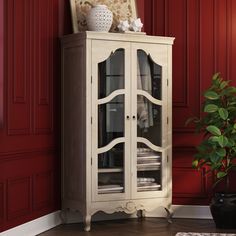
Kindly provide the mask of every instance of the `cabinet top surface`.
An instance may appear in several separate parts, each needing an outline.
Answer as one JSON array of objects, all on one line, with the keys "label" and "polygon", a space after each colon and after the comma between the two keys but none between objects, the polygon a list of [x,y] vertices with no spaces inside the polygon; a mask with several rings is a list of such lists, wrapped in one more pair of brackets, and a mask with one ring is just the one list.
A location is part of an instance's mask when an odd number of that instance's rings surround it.
[{"label": "cabinet top surface", "polygon": [[115,33],[88,31],[84,31],[86,32],[82,32],[74,34],[66,35],[61,38],[62,43],[65,43],[73,41],[90,39],[97,40],[121,41],[130,42],[151,43],[165,44],[169,44],[172,45],[174,41],[175,38],[173,37],[154,36],[150,36],[142,33]]}]

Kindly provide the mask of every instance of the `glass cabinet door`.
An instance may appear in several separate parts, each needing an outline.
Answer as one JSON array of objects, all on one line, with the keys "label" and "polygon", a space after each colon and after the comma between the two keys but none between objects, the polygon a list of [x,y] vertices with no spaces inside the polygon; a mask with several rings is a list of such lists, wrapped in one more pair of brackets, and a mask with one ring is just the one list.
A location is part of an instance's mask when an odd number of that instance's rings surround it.
[{"label": "glass cabinet door", "polygon": [[[110,199],[123,199],[127,196],[129,179],[128,181],[127,146],[129,144],[127,138],[127,123],[125,117],[128,108],[127,104],[128,104],[126,93],[127,87],[127,83],[125,79],[126,75],[126,69],[125,61],[129,61],[125,59],[127,52],[125,48],[117,48],[116,50],[112,50],[104,60],[98,59],[97,63],[92,63],[97,66],[93,69],[94,76],[97,76],[93,86],[93,92],[94,100],[97,101],[93,107],[94,112],[93,117],[95,117],[94,122],[91,126],[95,128],[96,137],[92,137],[93,153],[93,171],[92,175],[93,197],[95,201]],[[103,50],[99,52],[104,56],[104,47],[99,47]],[[97,46],[95,50],[100,50]]]},{"label": "glass cabinet door", "polygon": [[166,184],[166,156],[165,151],[166,141],[166,112],[164,108],[166,103],[165,102],[166,98],[164,97],[166,88],[166,83],[167,78],[165,78],[166,69],[162,60],[156,61],[152,58],[152,54],[158,54],[158,51],[152,50],[149,52],[143,49],[137,49],[133,50],[137,58],[136,63],[136,77],[133,81],[135,89],[136,102],[135,107],[136,111],[134,111],[136,123],[135,124],[136,134],[137,138],[135,144],[134,142],[136,153],[134,154],[135,158],[134,164],[136,171],[135,179],[133,183],[134,187],[133,188],[135,193],[140,197],[147,197],[148,192],[152,197],[163,196],[164,185]]}]

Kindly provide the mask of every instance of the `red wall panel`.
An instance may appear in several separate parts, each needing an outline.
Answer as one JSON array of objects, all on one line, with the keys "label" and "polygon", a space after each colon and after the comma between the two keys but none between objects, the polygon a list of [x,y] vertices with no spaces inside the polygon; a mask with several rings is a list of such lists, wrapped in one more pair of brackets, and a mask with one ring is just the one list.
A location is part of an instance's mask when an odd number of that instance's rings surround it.
[{"label": "red wall panel", "polygon": [[51,171],[42,173],[35,174],[35,175],[33,179],[33,187],[34,185],[33,194],[33,209],[36,210],[40,209],[45,208],[51,205],[53,201],[55,196],[54,197],[55,194],[53,190],[52,186],[54,186],[54,173]]},{"label": "red wall panel", "polygon": [[3,220],[4,218],[4,184],[0,182],[0,225]]},{"label": "red wall panel", "polygon": [[3,1],[5,0],[0,0],[0,129],[3,125],[3,62],[4,62],[3,58],[4,40],[3,41],[4,37],[3,31],[4,29],[4,6]]},{"label": "red wall panel", "polygon": [[[0,215],[0,229],[3,230],[23,223],[54,211],[59,208],[60,195],[59,192],[59,183],[58,162],[60,161],[53,150],[43,150],[41,151],[24,152],[16,154],[8,154],[4,156],[1,153],[0,160],[0,206],[3,210]],[[1,206],[3,202],[5,206]],[[1,216],[3,217],[1,221]]]},{"label": "red wall panel", "polygon": [[[59,131],[60,127],[59,110],[59,99],[55,100],[55,93],[58,97],[60,60],[59,53],[59,33],[63,33],[66,26],[59,32],[59,12],[62,1],[56,0],[0,0],[0,13],[4,11],[4,21],[0,21],[0,34],[4,27],[4,46],[0,36],[0,49],[4,49],[4,53],[0,50],[0,67],[4,69],[4,75],[0,74],[0,97],[2,97],[1,86],[4,78],[4,100],[0,99],[1,104],[3,101],[4,113],[4,124],[0,132],[0,232],[54,211],[60,208],[60,178]],[[68,7],[68,1],[65,1],[65,6]],[[0,111],[0,124],[2,120]]]},{"label": "red wall panel", "polygon": [[[235,28],[236,18],[236,3],[232,0],[227,1],[219,0],[153,0],[151,4],[153,11],[149,29],[149,33],[156,35],[172,36],[176,37],[173,48],[173,146],[173,202],[176,204],[208,204],[212,181],[211,177],[204,174],[204,172],[197,172],[191,168],[191,161],[195,152],[195,147],[199,142],[202,136],[194,134],[193,126],[185,127],[185,121],[192,116],[201,116],[202,95],[205,89],[209,86],[212,75],[216,72],[220,72],[224,78],[231,80],[236,84],[236,70],[234,64],[236,53],[236,32]],[[150,22],[150,16],[147,16]]]},{"label": "red wall panel", "polygon": [[[30,133],[30,90],[29,57],[30,47],[25,46],[29,44],[30,40],[29,27],[30,18],[29,17],[29,0],[13,0],[8,2],[8,10],[12,12],[12,15],[8,14],[8,23],[10,27],[10,30],[8,30],[7,38],[8,58],[8,86],[8,123],[7,121],[9,134],[26,134]],[[18,114],[21,114],[20,120]]]},{"label": "red wall panel", "polygon": [[8,191],[7,192],[7,200],[8,198],[7,205],[7,219],[10,220],[29,214],[31,210],[31,202],[30,204],[31,198],[31,181],[30,176],[25,176],[27,177],[17,177],[13,179],[8,180],[7,187]]}]

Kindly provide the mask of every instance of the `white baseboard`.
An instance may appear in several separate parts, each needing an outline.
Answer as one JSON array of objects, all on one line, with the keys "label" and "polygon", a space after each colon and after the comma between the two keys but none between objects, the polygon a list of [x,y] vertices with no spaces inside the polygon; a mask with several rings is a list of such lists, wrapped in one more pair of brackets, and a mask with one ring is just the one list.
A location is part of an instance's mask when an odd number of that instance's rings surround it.
[{"label": "white baseboard", "polygon": [[[210,211],[209,206],[205,206],[189,205],[172,205],[173,214],[173,218],[183,218],[202,219],[212,219],[212,216]],[[164,208],[158,208],[158,210],[153,211],[146,214],[147,217],[166,217],[167,214]]]},{"label": "white baseboard", "polygon": [[46,231],[56,226],[61,224],[60,211],[57,211],[52,213],[34,220],[21,225],[0,233],[1,236],[34,236],[41,233]]},{"label": "white baseboard", "polygon": [[[173,214],[173,218],[183,218],[202,219],[212,219],[212,216],[210,211],[209,206],[190,205],[172,205]],[[154,211],[147,214],[148,217],[164,217],[166,216],[166,212],[165,210],[160,208],[158,211]]]},{"label": "white baseboard", "polygon": [[[41,233],[46,231],[62,223],[60,216],[60,210],[55,212],[47,215],[21,225],[0,233],[1,236],[34,236]],[[174,213],[173,218],[183,218],[206,219],[212,219],[211,212],[210,214],[209,206],[205,206],[183,205],[174,205],[172,206]],[[136,217],[136,214],[132,215],[127,215],[123,213],[110,214],[99,213],[94,216],[92,220],[95,221],[108,220],[121,219],[133,217]],[[164,209],[159,209],[158,211],[154,211],[146,214],[147,217],[165,217],[166,213]],[[68,223],[82,222],[81,216],[77,213],[71,213],[68,217]]]},{"label": "white baseboard", "polygon": [[212,219],[212,217],[209,206],[190,205],[173,205],[174,216],[172,217],[177,218],[186,218],[203,219]]}]

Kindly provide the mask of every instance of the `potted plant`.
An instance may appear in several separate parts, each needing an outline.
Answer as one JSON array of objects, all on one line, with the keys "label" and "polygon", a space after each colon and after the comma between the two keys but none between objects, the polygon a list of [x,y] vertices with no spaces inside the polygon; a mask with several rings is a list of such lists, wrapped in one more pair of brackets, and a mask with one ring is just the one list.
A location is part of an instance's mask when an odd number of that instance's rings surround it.
[{"label": "potted plant", "polygon": [[236,171],[236,166],[235,162],[236,158],[236,87],[231,86],[229,85],[230,81],[223,80],[218,72],[213,76],[211,86],[205,91],[204,96],[203,110],[204,114],[201,118],[190,118],[187,122],[193,121],[196,131],[200,132],[204,132],[204,136],[201,142],[197,147],[197,152],[194,157],[192,164],[193,168],[199,169],[208,167],[206,168],[213,174],[214,180],[213,190],[219,185],[224,186],[224,191],[214,193],[210,206],[211,212],[217,228],[236,228],[236,193],[230,192],[230,174],[234,171]]}]

